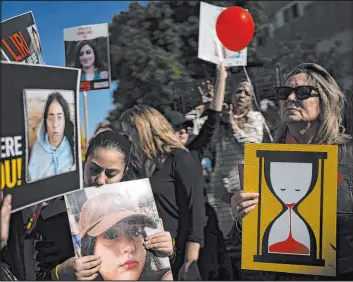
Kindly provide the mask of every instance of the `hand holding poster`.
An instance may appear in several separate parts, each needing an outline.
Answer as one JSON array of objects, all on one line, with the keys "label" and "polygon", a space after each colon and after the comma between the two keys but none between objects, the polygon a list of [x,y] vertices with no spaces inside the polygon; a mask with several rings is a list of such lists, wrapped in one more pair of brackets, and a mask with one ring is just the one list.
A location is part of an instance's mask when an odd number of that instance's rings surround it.
[{"label": "hand holding poster", "polygon": [[[202,2],[201,1],[200,8],[199,33],[198,58],[217,64],[221,62],[222,58],[219,57],[218,44],[221,44],[218,39],[215,31],[216,29],[216,22],[218,17],[222,11],[227,9]],[[229,50],[222,45],[221,45],[223,60],[225,66],[247,66],[247,47],[239,52],[234,52]]]},{"label": "hand holding poster", "polygon": [[121,280],[148,280],[152,281],[173,280],[168,255],[164,253],[154,251],[146,245],[147,237],[163,231],[154,200],[149,179],[138,180],[106,185],[98,188],[94,187],[88,188],[65,195],[65,200],[70,220],[70,225],[75,253],[82,257],[86,256],[97,255],[101,257],[101,264],[98,273],[98,280],[108,280],[112,281]]},{"label": "hand holding poster", "polygon": [[245,183],[244,192],[255,192],[259,193],[258,205],[243,219],[242,264],[242,269],[257,270],[327,276],[336,276],[336,233],[337,199],[338,146],[320,145],[255,144],[246,144],[245,149]]},{"label": "hand holding poster", "polygon": [[81,168],[80,139],[78,125],[78,99],[80,70],[65,68],[23,64],[19,63],[1,62],[1,119],[0,136],[1,140],[0,187],[4,194],[12,194],[12,212],[81,188]]},{"label": "hand holding poster", "polygon": [[80,90],[85,91],[101,89],[105,89],[110,87],[110,63],[109,40],[108,24],[97,24],[91,25],[80,26],[64,29],[65,52],[66,58],[66,66],[70,67],[79,68],[82,70],[81,75],[81,83]]},{"label": "hand holding poster", "polygon": [[44,64],[43,56],[41,46],[39,35],[32,12],[30,12],[5,20],[1,24],[1,46],[2,60],[4,58],[9,61],[21,62],[31,64]]}]

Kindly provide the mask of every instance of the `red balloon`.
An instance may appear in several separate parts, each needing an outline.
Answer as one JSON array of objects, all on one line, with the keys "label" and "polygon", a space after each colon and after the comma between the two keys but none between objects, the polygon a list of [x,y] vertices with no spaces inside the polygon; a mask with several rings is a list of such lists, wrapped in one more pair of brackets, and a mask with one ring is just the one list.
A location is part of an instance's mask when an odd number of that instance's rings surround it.
[{"label": "red balloon", "polygon": [[254,22],[253,18],[250,13],[246,10],[242,8],[237,6],[233,6],[226,9],[222,11],[217,20],[216,25],[216,29],[217,35],[219,39],[223,46],[230,50],[235,52],[240,51],[249,45],[253,37],[254,33]]}]

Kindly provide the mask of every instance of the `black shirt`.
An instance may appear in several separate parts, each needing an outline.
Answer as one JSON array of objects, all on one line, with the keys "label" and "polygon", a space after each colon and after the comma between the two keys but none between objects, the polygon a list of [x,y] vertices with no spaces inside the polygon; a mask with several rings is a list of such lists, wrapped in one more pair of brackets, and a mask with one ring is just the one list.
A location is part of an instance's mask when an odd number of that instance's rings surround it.
[{"label": "black shirt", "polygon": [[167,158],[162,167],[156,170],[150,178],[151,186],[153,191],[154,197],[159,214],[163,221],[164,229],[170,232],[176,243],[177,250],[185,250],[187,242],[196,242],[203,246],[204,236],[204,228],[206,219],[205,214],[205,200],[203,194],[204,181],[200,164],[196,162],[194,158],[188,151],[181,149],[175,149],[171,155]]},{"label": "black shirt", "polygon": [[213,136],[220,118],[220,112],[219,112],[209,109],[208,112],[208,117],[204,124],[203,125],[198,135],[186,146],[187,148],[193,156],[198,162],[201,162],[203,158],[204,152],[211,140]]}]

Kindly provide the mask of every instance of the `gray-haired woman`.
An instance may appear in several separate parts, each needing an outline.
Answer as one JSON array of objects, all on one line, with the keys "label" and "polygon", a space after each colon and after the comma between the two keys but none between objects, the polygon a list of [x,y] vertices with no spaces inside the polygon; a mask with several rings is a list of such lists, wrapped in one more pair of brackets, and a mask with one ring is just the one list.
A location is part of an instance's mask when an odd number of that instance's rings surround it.
[{"label": "gray-haired woman", "polygon": [[[276,88],[277,97],[280,102],[281,123],[278,130],[277,143],[319,144],[338,145],[339,149],[339,164],[338,171],[339,175],[337,217],[337,277],[327,277],[300,275],[281,273],[271,273],[240,270],[240,263],[238,267],[241,279],[256,280],[297,280],[301,279],[310,280],[353,280],[353,161],[353,149],[351,138],[345,134],[342,124],[342,112],[344,108],[345,97],[337,84],[330,74],[321,66],[311,63],[304,63],[295,68],[288,76],[285,86]],[[232,198],[232,207],[234,214],[237,219],[240,233],[242,218],[256,207],[258,194],[253,193],[245,193],[238,191]],[[237,236],[240,244],[242,236]]]}]

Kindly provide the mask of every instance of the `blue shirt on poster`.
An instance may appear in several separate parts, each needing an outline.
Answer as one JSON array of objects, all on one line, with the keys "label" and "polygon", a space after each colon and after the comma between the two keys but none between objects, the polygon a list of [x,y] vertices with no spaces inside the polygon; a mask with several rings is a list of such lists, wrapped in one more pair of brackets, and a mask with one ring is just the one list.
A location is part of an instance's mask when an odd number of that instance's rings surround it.
[{"label": "blue shirt on poster", "polygon": [[74,162],[72,154],[70,145],[68,140],[65,135],[60,145],[56,148],[51,146],[48,139],[48,135],[45,131],[44,126],[44,122],[42,121],[37,133],[37,139],[34,144],[32,150],[31,155],[28,166],[28,177],[30,182],[42,179],[74,170]]}]

